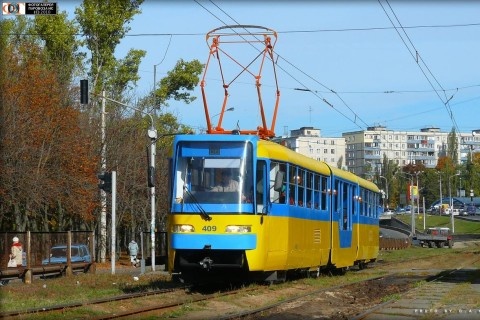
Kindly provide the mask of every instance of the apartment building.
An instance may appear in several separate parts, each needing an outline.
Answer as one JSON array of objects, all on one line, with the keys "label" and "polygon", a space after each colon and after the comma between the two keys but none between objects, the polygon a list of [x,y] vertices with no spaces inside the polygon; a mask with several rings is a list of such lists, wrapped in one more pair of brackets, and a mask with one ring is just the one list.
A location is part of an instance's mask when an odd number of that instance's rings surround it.
[{"label": "apartment building", "polygon": [[[445,155],[448,149],[448,136],[450,132],[443,132],[438,128],[432,127],[428,128],[424,128],[419,131],[404,131],[390,130],[383,126],[377,126],[373,127],[368,127],[367,130],[348,132],[341,134],[346,141],[346,165],[350,171],[358,175],[364,176],[376,172],[381,172],[381,168],[384,155],[390,160],[394,160],[397,165],[402,166],[421,163],[428,168],[434,168],[437,164],[438,158]],[[480,150],[480,134],[480,130],[475,130],[468,133],[463,133],[457,134],[458,152],[459,157],[457,162],[461,163],[465,162],[472,153]]]},{"label": "apartment building", "polygon": [[290,130],[290,136],[280,138],[282,144],[290,149],[314,159],[323,161],[334,167],[340,167],[346,170],[345,153],[346,149],[345,138],[336,137],[332,138],[321,137],[321,130],[311,127],[301,127],[300,129]]},{"label": "apartment building", "polygon": [[[282,144],[297,152],[317,160],[323,161],[334,167],[340,167],[351,172],[364,177],[377,172],[381,172],[384,155],[401,167],[410,164],[422,163],[427,169],[436,167],[439,157],[446,155],[448,148],[448,136],[450,132],[443,132],[438,128],[432,127],[420,129],[420,131],[409,131],[391,130],[383,126],[374,126],[363,130],[343,133],[342,138],[334,137],[321,137],[321,130],[311,127],[304,127],[290,131],[290,136],[280,138]],[[480,152],[480,128],[471,132],[457,134],[458,154],[458,163],[465,163],[473,153]]]}]

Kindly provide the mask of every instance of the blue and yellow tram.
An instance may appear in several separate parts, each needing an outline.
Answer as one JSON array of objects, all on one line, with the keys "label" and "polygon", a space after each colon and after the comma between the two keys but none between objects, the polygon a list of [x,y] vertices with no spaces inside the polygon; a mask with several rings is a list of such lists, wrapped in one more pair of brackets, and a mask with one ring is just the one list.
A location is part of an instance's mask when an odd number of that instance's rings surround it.
[{"label": "blue and yellow tram", "polygon": [[[380,194],[376,185],[355,175],[299,154],[279,144],[251,135],[234,135],[211,134],[207,135],[184,135],[176,136],[173,147],[171,194],[171,208],[168,219],[169,247],[169,272],[189,282],[212,279],[237,279],[242,276],[269,281],[282,281],[292,272],[317,273],[325,267],[343,269],[356,265],[362,267],[376,259],[379,251],[379,239],[378,206]],[[226,188],[219,188],[226,173],[235,181]]]}]

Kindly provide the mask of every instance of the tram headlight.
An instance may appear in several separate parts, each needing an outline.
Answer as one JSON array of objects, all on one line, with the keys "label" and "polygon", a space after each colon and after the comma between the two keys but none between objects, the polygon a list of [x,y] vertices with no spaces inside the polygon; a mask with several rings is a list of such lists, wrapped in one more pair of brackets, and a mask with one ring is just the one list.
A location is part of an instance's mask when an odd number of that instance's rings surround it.
[{"label": "tram headlight", "polygon": [[247,225],[230,225],[226,227],[225,232],[228,233],[250,233],[251,231],[251,226]]},{"label": "tram headlight", "polygon": [[190,233],[195,231],[195,229],[192,225],[184,224],[178,224],[173,226],[173,232],[180,233]]}]

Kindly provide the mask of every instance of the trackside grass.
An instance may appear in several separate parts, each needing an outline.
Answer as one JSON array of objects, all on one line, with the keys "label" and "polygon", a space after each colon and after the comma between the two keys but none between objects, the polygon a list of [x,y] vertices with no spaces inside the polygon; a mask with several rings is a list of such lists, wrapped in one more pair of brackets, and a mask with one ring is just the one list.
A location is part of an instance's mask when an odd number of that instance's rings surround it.
[{"label": "trackside grass", "polygon": [[[459,219],[455,219],[454,224],[455,234],[480,234],[480,222],[474,221],[470,221]],[[434,227],[449,227],[451,230],[451,217],[447,216],[432,215],[426,214],[425,217],[425,228]],[[417,231],[423,231],[424,219],[422,214],[418,215],[415,215],[415,226]],[[396,215],[395,218],[409,225],[411,224],[411,215],[410,214],[406,215]]]},{"label": "trackside grass", "polygon": [[[116,296],[128,293],[146,292],[162,288],[168,288],[173,286],[169,276],[159,273],[149,273],[139,276],[138,282],[129,274],[116,274],[99,273],[95,274],[80,274],[70,277],[61,277],[47,280],[35,279],[31,285],[16,281],[0,287],[0,304],[2,312],[9,311],[25,310],[71,303],[77,303]],[[401,250],[380,251],[378,261],[389,263],[414,261],[439,256],[446,260],[458,259],[459,255],[466,252],[473,255],[478,254],[480,250],[479,245],[471,245],[460,248],[448,249],[436,249],[413,247]],[[307,278],[294,280],[293,284],[297,283],[314,287],[334,286],[357,281],[377,275],[384,275],[385,271],[380,263],[368,268],[368,273],[348,272],[344,275],[335,276],[321,275],[319,279]],[[285,286],[292,286],[292,281],[287,283],[268,287],[272,290],[278,290]],[[78,318],[82,318],[79,314]]]}]

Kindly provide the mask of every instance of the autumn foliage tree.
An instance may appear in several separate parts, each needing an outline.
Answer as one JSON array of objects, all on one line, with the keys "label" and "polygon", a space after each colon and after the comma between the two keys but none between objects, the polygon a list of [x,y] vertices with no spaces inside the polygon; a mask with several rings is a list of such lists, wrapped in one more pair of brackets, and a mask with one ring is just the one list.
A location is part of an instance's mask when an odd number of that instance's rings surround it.
[{"label": "autumn foliage tree", "polygon": [[91,156],[91,143],[84,139],[79,120],[79,112],[70,106],[61,104],[62,91],[54,70],[45,63],[43,52],[36,44],[27,42],[18,46],[7,46],[3,51],[2,57],[9,67],[2,74],[3,93],[2,100],[2,114],[4,118],[1,143],[2,154],[1,165],[2,177],[0,187],[2,224],[0,228],[10,230],[65,230],[79,224],[86,225],[93,220],[93,214],[96,204],[93,191],[96,186],[95,171],[97,159]]},{"label": "autumn foliage tree", "polygon": [[[122,103],[106,102],[106,155],[108,171],[117,170],[117,230],[120,244],[150,227],[150,205],[147,181],[147,148],[151,142],[146,136],[147,129],[153,124],[160,135],[168,136],[157,141],[156,173],[157,231],[164,229],[168,207],[168,159],[173,133],[192,131],[179,123],[176,117],[168,111],[168,101],[172,99],[188,104],[196,99],[190,93],[198,84],[203,65],[197,60],[189,62],[181,59],[165,78],[157,82],[156,89],[143,98],[131,95],[138,79],[138,68],[146,52],[132,48],[122,60],[114,56],[115,48],[129,29],[127,25],[139,11],[142,0],[105,2],[100,0],[84,0],[76,11],[76,18],[69,22],[67,14],[61,13],[52,18],[38,16],[31,19],[20,16],[0,22],[0,48],[2,56],[0,72],[0,231],[60,231],[86,229],[96,231],[97,243],[99,238],[100,198],[97,175],[100,171],[101,129],[100,92],[104,91],[108,97]],[[87,107],[79,103],[79,75],[87,76],[90,81],[90,103]],[[132,101],[139,101],[133,108],[124,107]],[[86,44],[87,53],[78,51]],[[76,39],[81,32],[82,40]]]}]

